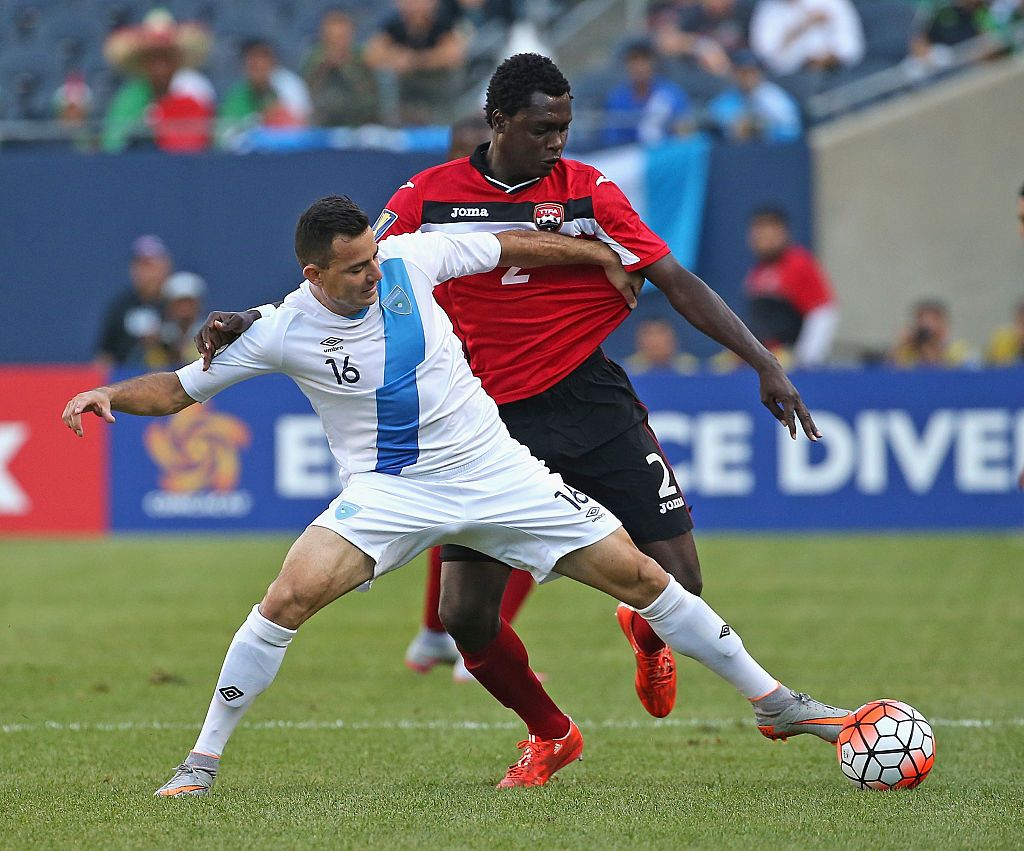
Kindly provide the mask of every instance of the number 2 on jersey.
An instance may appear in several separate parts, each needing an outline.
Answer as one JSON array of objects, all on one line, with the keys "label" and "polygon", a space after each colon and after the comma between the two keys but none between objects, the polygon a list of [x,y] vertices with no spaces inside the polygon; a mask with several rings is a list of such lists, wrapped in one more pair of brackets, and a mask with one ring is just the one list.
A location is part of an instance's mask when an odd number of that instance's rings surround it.
[{"label": "number 2 on jersey", "polygon": [[662,484],[658,493],[660,498],[664,499],[678,493],[678,489],[671,483],[669,471],[664,459],[657,453],[651,453],[645,459],[649,465],[657,463],[661,467],[663,476]]},{"label": "number 2 on jersey", "polygon": [[350,356],[345,355],[340,371],[336,359],[332,358],[326,359],[325,363],[331,366],[338,385],[351,384],[358,382],[360,378],[360,373],[354,366],[350,366],[349,362]]}]

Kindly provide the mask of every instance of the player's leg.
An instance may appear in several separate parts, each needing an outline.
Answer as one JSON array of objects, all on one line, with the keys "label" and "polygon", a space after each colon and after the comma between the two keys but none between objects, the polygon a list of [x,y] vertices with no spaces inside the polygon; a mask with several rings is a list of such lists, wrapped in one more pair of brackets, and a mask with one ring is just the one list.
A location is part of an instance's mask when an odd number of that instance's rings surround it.
[{"label": "player's leg", "polygon": [[494,698],[517,714],[527,726],[528,736],[519,746],[524,752],[499,784],[499,788],[542,785],[558,770],[581,756],[583,743],[579,730],[551,699],[530,667],[528,653],[520,638],[500,614],[503,599],[511,573],[519,573],[481,553],[456,545],[445,545],[442,549],[444,561],[442,569],[441,619],[459,644],[467,669]]},{"label": "player's leg", "polygon": [[705,601],[689,592],[634,546],[624,530],[619,530],[597,542],[567,554],[555,564],[554,571],[601,590],[635,609],[667,644],[675,650],[700,662],[728,681],[752,703],[759,728],[768,738],[783,738],[801,733],[811,733],[833,743],[849,711],[826,705],[785,688],[750,655],[739,636]]},{"label": "player's leg", "polygon": [[[699,596],[702,589],[700,565],[692,532],[693,524],[680,487],[653,433],[644,418],[613,438],[577,457],[567,457],[555,468],[567,483],[596,499],[616,515],[639,549],[656,561],[688,591]],[[641,616],[625,605],[616,608],[617,621],[634,654],[636,665],[634,684],[640,703],[653,717],[665,717],[674,708],[677,688],[676,665],[672,652]],[[644,410],[630,393],[628,400],[634,410]]]},{"label": "player's leg", "polygon": [[462,660],[455,643],[446,631],[439,615],[441,577],[441,556],[439,547],[432,547],[428,555],[427,578],[424,605],[423,623],[419,632],[409,645],[405,655],[405,666],[418,673],[426,673],[439,664],[457,664]]},{"label": "player's leg", "polygon": [[206,795],[215,778],[219,759],[229,738],[254,699],[267,688],[276,676],[288,647],[299,626],[326,605],[373,577],[373,559],[333,531],[319,526],[310,526],[291,547],[280,572],[259,604],[254,607],[235,635],[228,649],[206,717],[194,748],[169,781],[156,792],[157,797]]},{"label": "player's leg", "polygon": [[[514,622],[526,599],[532,591],[536,584],[530,574],[525,571],[512,570],[510,574],[501,599],[499,614],[500,620],[510,625]],[[458,683],[477,681],[466,665],[465,659],[460,655],[453,667],[453,680]],[[544,675],[537,673],[538,680],[543,681]]]}]

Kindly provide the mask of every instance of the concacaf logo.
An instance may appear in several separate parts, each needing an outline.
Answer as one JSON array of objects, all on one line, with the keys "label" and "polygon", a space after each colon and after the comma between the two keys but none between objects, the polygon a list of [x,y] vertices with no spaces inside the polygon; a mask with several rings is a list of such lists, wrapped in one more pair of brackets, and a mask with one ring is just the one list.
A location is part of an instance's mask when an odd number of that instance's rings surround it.
[{"label": "concacaf logo", "polygon": [[249,428],[243,421],[233,416],[209,411],[206,406],[192,405],[165,422],[154,423],[146,429],[144,436],[145,446],[153,460],[162,470],[158,485],[163,491],[173,493],[192,493],[200,491],[228,492],[236,489],[241,473],[240,450],[249,446],[251,439]]}]

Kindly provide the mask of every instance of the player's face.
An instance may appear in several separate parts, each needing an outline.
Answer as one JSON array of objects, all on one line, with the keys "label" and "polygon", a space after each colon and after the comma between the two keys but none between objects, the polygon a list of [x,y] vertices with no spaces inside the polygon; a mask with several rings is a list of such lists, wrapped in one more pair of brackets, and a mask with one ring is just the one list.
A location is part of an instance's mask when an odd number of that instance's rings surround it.
[{"label": "player's face", "polygon": [[566,94],[555,98],[536,91],[531,98],[531,104],[510,118],[496,110],[493,119],[498,143],[501,147],[503,165],[517,181],[548,176],[560,159],[565,146],[572,117],[570,96]]},{"label": "player's face", "polygon": [[371,230],[367,228],[361,235],[354,237],[336,236],[332,242],[333,258],[326,268],[309,263],[303,270],[303,274],[310,282],[319,300],[334,312],[344,315],[355,313],[373,304],[378,298],[377,284],[383,277],[377,259],[378,249]]}]

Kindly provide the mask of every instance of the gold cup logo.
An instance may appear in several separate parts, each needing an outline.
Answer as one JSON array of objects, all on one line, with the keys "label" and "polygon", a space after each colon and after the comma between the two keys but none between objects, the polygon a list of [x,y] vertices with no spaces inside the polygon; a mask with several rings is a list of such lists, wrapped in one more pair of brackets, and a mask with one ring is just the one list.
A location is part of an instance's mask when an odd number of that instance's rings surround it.
[{"label": "gold cup logo", "polygon": [[152,459],[162,470],[159,483],[161,489],[169,492],[224,491],[235,490],[240,476],[240,450],[249,446],[251,439],[249,428],[242,420],[226,414],[209,412],[206,407],[196,404],[185,409],[166,422],[158,422],[149,426],[144,433],[144,444]]}]

